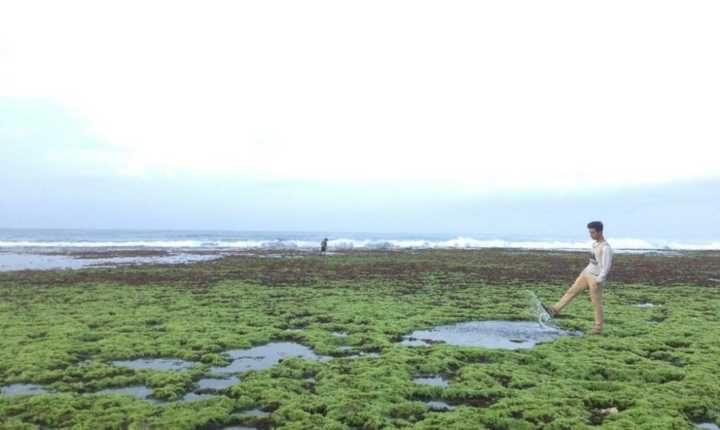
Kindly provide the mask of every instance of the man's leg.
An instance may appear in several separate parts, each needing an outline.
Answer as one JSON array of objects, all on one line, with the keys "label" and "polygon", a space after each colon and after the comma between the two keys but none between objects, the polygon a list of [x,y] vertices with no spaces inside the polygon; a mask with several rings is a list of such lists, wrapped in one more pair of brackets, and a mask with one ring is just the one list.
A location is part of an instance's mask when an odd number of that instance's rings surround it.
[{"label": "man's leg", "polygon": [[594,318],[595,322],[593,328],[593,332],[600,332],[604,324],[604,320],[602,300],[602,295],[603,283],[598,283],[594,276],[590,275],[587,275],[587,280],[589,287],[590,299],[594,309]]},{"label": "man's leg", "polygon": [[588,282],[586,278],[582,272],[578,277],[574,283],[566,292],[563,296],[552,308],[555,312],[557,314],[575,298],[581,292],[588,287]]}]

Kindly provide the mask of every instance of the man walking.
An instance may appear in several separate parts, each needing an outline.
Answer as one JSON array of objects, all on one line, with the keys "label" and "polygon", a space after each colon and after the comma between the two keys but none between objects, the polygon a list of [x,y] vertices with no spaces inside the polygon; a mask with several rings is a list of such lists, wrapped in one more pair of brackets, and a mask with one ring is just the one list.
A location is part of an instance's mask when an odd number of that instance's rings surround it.
[{"label": "man walking", "polygon": [[321,250],[320,248],[321,253],[325,253],[327,251],[328,239],[329,238],[324,238],[321,242]]},{"label": "man walking", "polygon": [[594,324],[589,334],[596,335],[601,334],[604,322],[602,299],[602,290],[612,264],[613,250],[603,236],[603,224],[599,221],[594,221],[587,224],[590,237],[595,241],[592,246],[590,261],[588,265],[580,274],[573,284],[556,304],[552,306],[541,305],[552,318],[557,315],[584,289],[589,288],[590,299],[594,309]]}]

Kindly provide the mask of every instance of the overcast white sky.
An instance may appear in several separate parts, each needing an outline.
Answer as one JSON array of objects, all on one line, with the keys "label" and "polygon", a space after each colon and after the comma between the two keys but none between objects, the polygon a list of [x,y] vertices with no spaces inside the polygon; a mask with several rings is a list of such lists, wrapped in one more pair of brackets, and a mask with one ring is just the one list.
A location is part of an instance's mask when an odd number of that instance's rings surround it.
[{"label": "overcast white sky", "polygon": [[474,195],[501,193],[621,189],[720,178],[720,78],[720,3],[713,1],[559,1],[465,2],[443,1],[191,1],[0,1],[0,136],[5,174],[30,157],[67,176],[85,174],[118,180],[175,181],[178,187],[190,177],[212,188],[231,181],[274,181],[333,186],[398,186],[410,193],[463,193]]}]

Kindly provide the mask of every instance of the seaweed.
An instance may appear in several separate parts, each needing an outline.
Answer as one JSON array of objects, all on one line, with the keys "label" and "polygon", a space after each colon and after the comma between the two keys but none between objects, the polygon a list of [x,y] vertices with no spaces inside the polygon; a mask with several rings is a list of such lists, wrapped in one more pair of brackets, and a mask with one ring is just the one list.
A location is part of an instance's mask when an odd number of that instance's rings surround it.
[{"label": "seaweed", "polygon": [[[422,348],[406,347],[399,342],[407,333],[440,325],[479,320],[536,321],[527,299],[529,289],[546,301],[556,301],[583,265],[584,254],[496,250],[435,250],[418,252],[351,252],[325,256],[305,255],[281,258],[242,255],[179,266],[166,265],[42,272],[26,271],[0,274],[0,387],[16,384],[36,384],[48,390],[27,395],[0,395],[0,428],[197,429],[214,430],[233,425],[282,429],[598,429],[691,429],[694,422],[720,420],[720,287],[707,279],[717,275],[720,259],[714,254],[691,253],[683,256],[620,255],[605,293],[606,327],[604,336],[564,336],[529,349],[509,350],[456,346],[438,342]],[[272,367],[238,373],[237,382],[214,391],[212,397],[190,402],[180,400],[204,378],[218,377],[211,370],[231,364],[227,351],[248,349],[274,342],[298,342],[327,360],[285,357]],[[588,330],[593,323],[590,302],[579,297],[554,323],[566,330]],[[167,370],[126,368],[113,362],[142,358],[174,358],[192,363],[191,367]],[[147,399],[101,390],[137,386],[149,387],[153,394]],[[418,385],[412,379],[425,375],[440,375],[451,382],[446,385]],[[453,408],[434,411],[427,401],[443,401]],[[650,302],[656,307],[635,306]]]}]

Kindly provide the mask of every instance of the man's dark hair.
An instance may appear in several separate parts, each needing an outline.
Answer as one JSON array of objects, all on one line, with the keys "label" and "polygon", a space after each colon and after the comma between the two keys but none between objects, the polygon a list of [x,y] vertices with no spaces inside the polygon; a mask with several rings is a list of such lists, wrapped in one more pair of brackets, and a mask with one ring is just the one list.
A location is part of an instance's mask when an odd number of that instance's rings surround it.
[{"label": "man's dark hair", "polygon": [[603,230],[603,223],[600,221],[592,221],[587,224],[587,228],[590,229],[594,229],[599,232],[602,232]]}]

